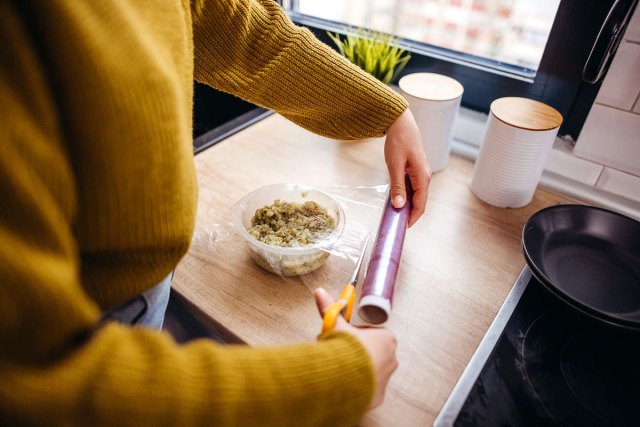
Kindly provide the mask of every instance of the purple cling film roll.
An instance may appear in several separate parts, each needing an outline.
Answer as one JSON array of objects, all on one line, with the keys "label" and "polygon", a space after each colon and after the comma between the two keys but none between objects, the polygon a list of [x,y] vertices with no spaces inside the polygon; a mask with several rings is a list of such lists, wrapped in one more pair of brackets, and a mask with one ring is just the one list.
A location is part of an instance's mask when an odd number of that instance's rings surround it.
[{"label": "purple cling film roll", "polygon": [[394,287],[398,272],[404,240],[408,223],[413,193],[409,178],[405,175],[405,183],[407,191],[407,199],[405,205],[398,210],[392,206],[390,193],[387,199],[380,223],[365,277],[360,299],[358,313],[361,319],[368,323],[375,324],[383,323],[388,319],[391,309]]}]

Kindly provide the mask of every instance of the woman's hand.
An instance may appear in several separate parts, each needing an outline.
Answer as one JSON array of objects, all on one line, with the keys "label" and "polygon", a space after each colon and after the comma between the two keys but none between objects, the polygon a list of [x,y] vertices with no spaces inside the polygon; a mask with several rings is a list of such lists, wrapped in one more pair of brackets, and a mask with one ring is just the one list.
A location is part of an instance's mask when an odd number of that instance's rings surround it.
[{"label": "woman's hand", "polygon": [[431,178],[431,173],[424,150],[419,130],[412,113],[407,108],[388,129],[384,149],[384,153],[390,179],[390,191],[392,203],[395,208],[399,208],[405,205],[407,194],[405,186],[405,174],[409,176],[414,193],[412,201],[412,207],[408,225],[412,226],[420,217],[424,213],[427,200],[428,188]]},{"label": "woman's hand", "polygon": [[[396,369],[398,365],[396,357],[396,348],[397,344],[396,339],[392,332],[384,328],[370,327],[356,327],[348,323],[342,316],[338,316],[334,329],[347,332],[357,337],[363,345],[371,358],[375,372],[375,379],[376,385],[373,398],[370,405],[370,409],[379,406],[383,401],[386,388],[391,375]],[[334,302],[331,296],[322,288],[317,288],[314,292],[316,303],[322,317],[327,308]]]}]

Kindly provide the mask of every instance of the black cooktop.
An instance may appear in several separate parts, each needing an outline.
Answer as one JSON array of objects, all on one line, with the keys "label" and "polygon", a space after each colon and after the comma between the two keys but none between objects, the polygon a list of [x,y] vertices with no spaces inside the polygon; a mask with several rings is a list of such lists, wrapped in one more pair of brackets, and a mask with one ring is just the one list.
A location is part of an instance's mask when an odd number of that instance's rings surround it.
[{"label": "black cooktop", "polygon": [[559,300],[538,282],[526,266],[520,277],[472,359],[435,421],[433,426],[640,426],[640,332],[603,324],[576,311]]}]

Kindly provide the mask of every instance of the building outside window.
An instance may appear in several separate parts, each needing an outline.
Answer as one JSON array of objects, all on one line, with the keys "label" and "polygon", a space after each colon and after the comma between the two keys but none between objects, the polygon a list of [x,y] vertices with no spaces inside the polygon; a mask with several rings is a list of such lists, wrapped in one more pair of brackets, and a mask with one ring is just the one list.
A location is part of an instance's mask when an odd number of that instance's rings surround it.
[{"label": "building outside window", "polygon": [[473,57],[484,58],[495,62],[495,66],[506,65],[519,69],[523,76],[533,78],[540,62],[561,0],[350,0],[298,0],[295,5],[297,13],[355,27],[366,27],[394,34],[401,38],[415,42],[415,48],[423,44],[423,50],[429,46],[438,47]]}]

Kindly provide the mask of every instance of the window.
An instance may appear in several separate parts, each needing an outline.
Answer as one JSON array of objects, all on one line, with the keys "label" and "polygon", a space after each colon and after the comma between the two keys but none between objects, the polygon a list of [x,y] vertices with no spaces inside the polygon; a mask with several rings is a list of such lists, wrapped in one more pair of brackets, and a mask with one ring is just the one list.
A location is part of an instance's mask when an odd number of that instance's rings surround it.
[{"label": "window", "polygon": [[559,110],[565,119],[559,133],[576,138],[600,86],[601,80],[593,83],[583,80],[587,62],[597,41],[604,38],[607,49],[615,48],[607,38],[614,38],[616,32],[620,33],[637,0],[348,0],[285,0],[284,5],[293,20],[310,28],[320,39],[333,46],[325,31],[345,33],[359,26],[392,33],[401,38],[401,46],[412,52],[412,58],[402,74],[424,71],[445,74],[457,79],[465,88],[462,106],[487,113],[493,99],[505,96],[521,96],[540,100]]},{"label": "window", "polygon": [[295,4],[298,13],[356,27],[367,27],[394,34],[411,44],[411,50],[421,53],[439,53],[452,59],[466,60],[471,64],[493,67],[531,80],[537,71],[559,4],[560,0],[354,0],[350,1],[336,0],[298,0]]}]

